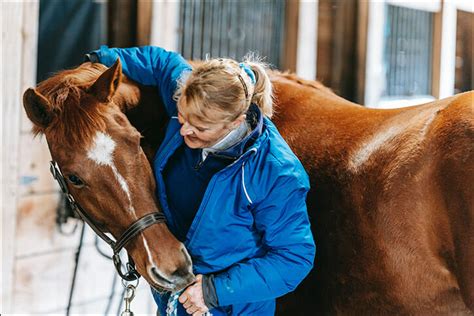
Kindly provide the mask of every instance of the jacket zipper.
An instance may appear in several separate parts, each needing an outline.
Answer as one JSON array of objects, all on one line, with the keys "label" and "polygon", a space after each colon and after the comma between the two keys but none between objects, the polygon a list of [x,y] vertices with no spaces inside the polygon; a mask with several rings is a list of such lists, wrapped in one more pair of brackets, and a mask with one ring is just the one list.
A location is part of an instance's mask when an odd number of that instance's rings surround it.
[{"label": "jacket zipper", "polygon": [[[257,153],[257,148],[251,148],[232,163],[231,164],[215,174],[214,175],[209,183],[202,201],[203,203],[205,200],[205,204],[201,204],[191,225],[190,230],[194,228],[194,229],[191,235],[187,235],[186,238],[187,243],[186,247],[191,247],[194,242],[194,238],[202,220],[205,207],[207,206],[210,195],[214,188],[214,183],[219,175],[225,171],[230,168],[243,158],[249,156],[251,152]],[[211,186],[212,183],[212,190],[208,190]],[[195,223],[196,219],[198,221]],[[196,217],[199,216],[199,218]]]},{"label": "jacket zipper", "polygon": [[[235,160],[239,158],[240,157],[231,157],[223,155],[213,154],[215,153],[210,153],[209,152],[208,157],[211,156],[219,158],[231,160]],[[202,157],[199,162],[194,166],[194,170],[199,170],[207,159],[207,158],[203,160]]]}]

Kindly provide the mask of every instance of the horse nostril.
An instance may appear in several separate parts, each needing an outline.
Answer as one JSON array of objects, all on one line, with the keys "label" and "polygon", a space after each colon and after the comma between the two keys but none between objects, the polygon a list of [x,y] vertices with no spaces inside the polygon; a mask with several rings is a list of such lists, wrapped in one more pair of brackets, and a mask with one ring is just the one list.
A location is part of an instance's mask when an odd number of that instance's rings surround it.
[{"label": "horse nostril", "polygon": [[181,267],[177,269],[172,273],[173,278],[174,277],[179,278],[183,278],[183,279],[187,277],[191,274],[188,267]]}]

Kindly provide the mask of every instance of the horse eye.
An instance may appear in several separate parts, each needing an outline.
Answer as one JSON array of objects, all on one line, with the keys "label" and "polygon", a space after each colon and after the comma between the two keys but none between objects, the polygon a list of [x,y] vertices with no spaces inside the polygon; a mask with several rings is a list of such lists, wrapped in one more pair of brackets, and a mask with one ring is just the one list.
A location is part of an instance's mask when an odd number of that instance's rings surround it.
[{"label": "horse eye", "polygon": [[74,175],[68,175],[67,178],[69,181],[71,183],[76,186],[83,186],[84,184],[84,183],[78,176]]}]

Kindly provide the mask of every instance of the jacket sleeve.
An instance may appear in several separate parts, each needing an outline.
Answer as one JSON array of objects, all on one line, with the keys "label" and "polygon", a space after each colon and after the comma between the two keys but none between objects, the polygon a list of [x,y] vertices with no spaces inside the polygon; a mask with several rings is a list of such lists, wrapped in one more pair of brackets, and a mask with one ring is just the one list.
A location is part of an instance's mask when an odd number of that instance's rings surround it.
[{"label": "jacket sleeve", "polygon": [[121,58],[122,68],[125,75],[140,84],[157,86],[169,116],[173,116],[177,115],[176,102],[172,99],[177,87],[177,82],[184,73],[192,70],[191,66],[187,62],[180,54],[168,51],[159,47],[150,46],[127,48],[110,48],[103,46],[98,50],[94,52],[101,63],[109,67],[114,64],[117,58]]},{"label": "jacket sleeve", "polygon": [[272,299],[283,295],[295,289],[310,271],[313,265],[315,253],[315,246],[309,223],[306,205],[306,197],[310,184],[303,183],[294,176],[285,176],[278,178],[269,194],[254,209],[255,224],[262,237],[263,244],[267,252],[262,256],[238,263],[223,272],[214,275],[214,282],[219,306],[247,303]]}]

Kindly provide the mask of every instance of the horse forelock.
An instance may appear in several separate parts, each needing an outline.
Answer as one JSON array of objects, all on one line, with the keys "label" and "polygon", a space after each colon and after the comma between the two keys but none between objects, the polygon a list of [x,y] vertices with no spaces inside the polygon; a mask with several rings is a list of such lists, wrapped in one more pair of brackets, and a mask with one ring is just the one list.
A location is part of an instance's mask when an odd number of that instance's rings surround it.
[{"label": "horse forelock", "polygon": [[87,95],[86,91],[107,68],[100,64],[85,63],[78,68],[59,72],[50,78],[40,83],[36,90],[46,98],[49,102],[49,109],[53,116],[52,121],[46,129],[36,126],[33,127],[33,133],[38,134],[43,133],[47,134],[50,141],[67,147],[80,146],[84,147],[90,144],[98,131],[105,131],[106,123],[107,105],[95,102]]}]

